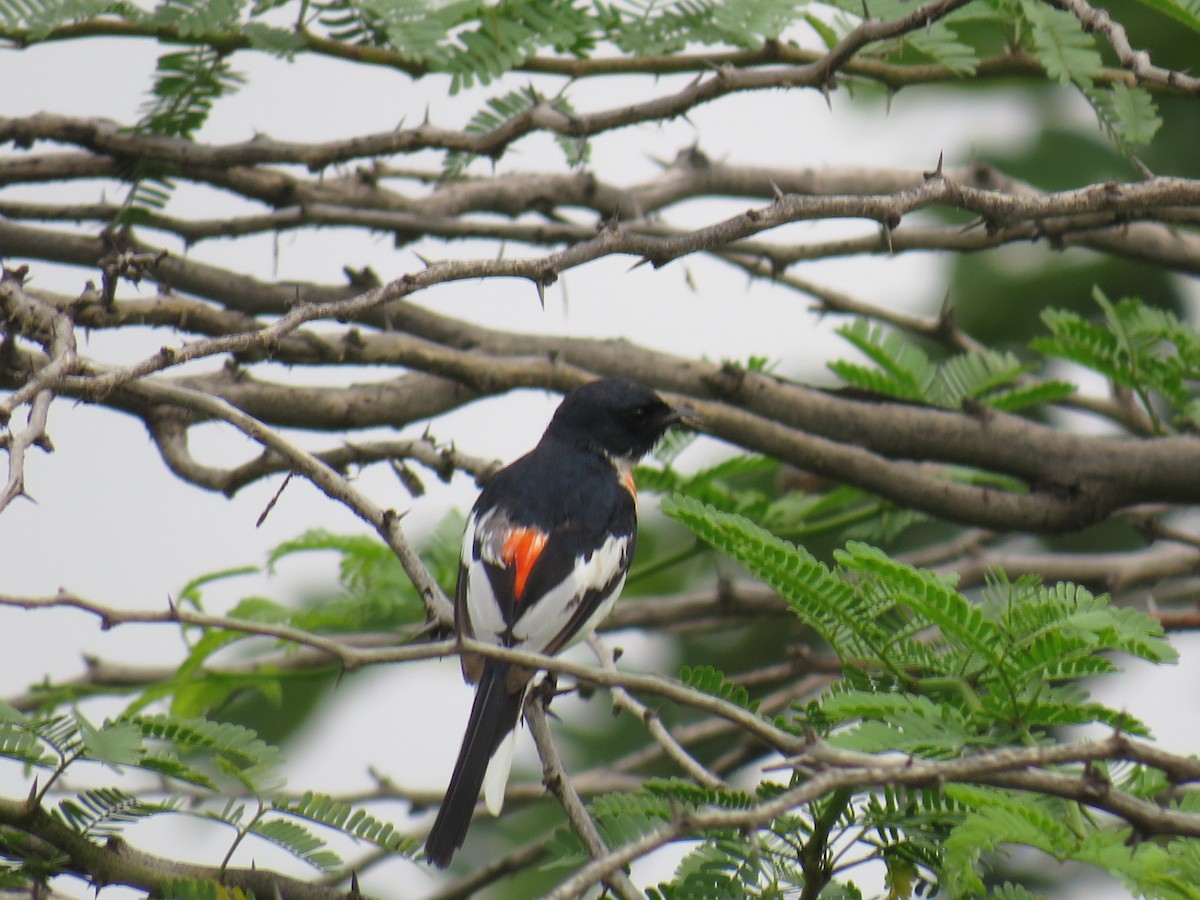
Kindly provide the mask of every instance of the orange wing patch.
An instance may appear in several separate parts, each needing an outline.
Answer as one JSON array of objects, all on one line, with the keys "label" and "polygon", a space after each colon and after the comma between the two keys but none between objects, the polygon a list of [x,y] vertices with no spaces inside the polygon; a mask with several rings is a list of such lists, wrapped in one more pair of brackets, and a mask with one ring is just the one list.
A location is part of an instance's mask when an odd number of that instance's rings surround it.
[{"label": "orange wing patch", "polygon": [[505,565],[514,570],[514,600],[520,600],[533,567],[543,551],[548,538],[547,534],[535,528],[517,527],[508,534],[501,548],[501,557]]}]

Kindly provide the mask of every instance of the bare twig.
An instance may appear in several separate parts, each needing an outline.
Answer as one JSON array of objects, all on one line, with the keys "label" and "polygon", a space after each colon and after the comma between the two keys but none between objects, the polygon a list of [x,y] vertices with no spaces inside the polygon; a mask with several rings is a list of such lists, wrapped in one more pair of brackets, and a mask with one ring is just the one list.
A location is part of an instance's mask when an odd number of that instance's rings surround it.
[{"label": "bare twig", "polygon": [[[77,364],[76,344],[73,325],[68,317],[23,291],[25,271],[4,268],[0,276],[0,325],[7,331],[9,323],[14,323],[18,332],[32,326],[47,349],[48,359],[44,365],[28,376],[24,384],[0,402],[0,428],[10,424],[13,411],[27,403],[29,408],[25,427],[7,436],[0,448],[8,452],[8,475],[4,488],[0,492],[0,513],[17,497],[26,495],[25,462],[27,451],[35,445],[49,452],[53,449],[46,430],[49,408],[54,395],[53,387],[61,377],[73,371]],[[0,353],[10,348],[5,344]]]},{"label": "bare twig", "polygon": [[[667,756],[681,768],[685,774],[700,784],[709,787],[722,787],[726,782],[696,759],[680,744],[665,726],[657,713],[640,702],[622,687],[614,686],[611,690],[614,706],[627,710],[642,722],[650,734],[662,747]],[[605,671],[616,672],[614,652],[598,637],[592,634],[587,641]]]}]

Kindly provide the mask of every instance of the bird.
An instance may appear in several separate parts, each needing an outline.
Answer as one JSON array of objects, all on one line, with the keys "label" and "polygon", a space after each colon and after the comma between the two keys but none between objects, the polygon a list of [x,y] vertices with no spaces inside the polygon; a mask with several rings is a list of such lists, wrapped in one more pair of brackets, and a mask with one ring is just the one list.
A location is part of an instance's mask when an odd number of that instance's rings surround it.
[{"label": "bird", "polygon": [[[673,425],[696,425],[695,413],[687,407],[671,405],[657,393],[634,380],[601,377],[566,393],[536,447],[498,472],[485,484],[468,517],[463,533],[455,598],[455,628],[460,637],[552,656],[588,636],[608,614],[624,586],[636,545],[637,493],[631,469]],[[476,685],[474,702],[450,782],[425,845],[425,860],[445,869],[464,842],[482,789],[489,812],[500,815],[523,701],[536,671],[497,659],[463,653],[460,663],[465,680]]]}]

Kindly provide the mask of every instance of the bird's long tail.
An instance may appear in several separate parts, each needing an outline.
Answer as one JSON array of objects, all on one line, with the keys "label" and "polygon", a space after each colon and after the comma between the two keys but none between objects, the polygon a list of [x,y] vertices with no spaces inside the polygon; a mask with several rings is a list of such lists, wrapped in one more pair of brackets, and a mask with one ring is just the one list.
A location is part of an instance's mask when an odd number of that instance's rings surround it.
[{"label": "bird's long tail", "polygon": [[425,845],[425,856],[432,864],[444,869],[464,842],[491,758],[507,735],[516,727],[525,693],[522,689],[510,694],[507,683],[510,663],[488,659],[477,687],[474,701],[462,744],[448,788]]}]

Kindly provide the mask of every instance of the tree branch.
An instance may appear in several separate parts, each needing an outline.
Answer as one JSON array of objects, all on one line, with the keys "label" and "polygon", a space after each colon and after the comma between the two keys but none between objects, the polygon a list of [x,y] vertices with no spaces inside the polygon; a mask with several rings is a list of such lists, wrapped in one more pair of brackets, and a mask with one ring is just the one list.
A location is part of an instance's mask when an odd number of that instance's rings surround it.
[{"label": "tree branch", "polygon": [[1115,52],[1122,66],[1133,73],[1138,82],[1177,89],[1200,95],[1200,78],[1152,65],[1149,52],[1135,50],[1131,45],[1124,27],[1113,19],[1106,10],[1094,8],[1083,0],[1046,0],[1050,5],[1068,12],[1079,20],[1087,31],[1097,31],[1104,35]]},{"label": "tree branch", "polygon": [[[533,735],[543,766],[545,785],[559,800],[573,829],[580,838],[587,852],[595,859],[603,859],[609,850],[568,777],[546,720],[545,705],[549,699],[530,694],[525,706],[525,718]],[[623,871],[615,869],[606,876],[605,881],[609,888],[627,900],[642,896]]]},{"label": "tree branch", "polygon": [[1055,794],[1114,814],[1128,822],[1138,834],[1200,837],[1200,815],[1164,808],[1097,783],[1086,774],[1070,775],[1044,772],[1045,767],[1100,761],[1131,761],[1158,768],[1172,779],[1200,780],[1200,764],[1117,734],[1103,741],[1084,741],[1027,748],[1005,748],[951,760],[892,759],[836,750],[817,742],[786,765],[810,768],[815,764],[818,770],[798,785],[746,810],[699,810],[681,814],[661,828],[610,852],[605,858],[588,863],[546,895],[547,900],[567,900],[578,896],[612,872],[676,839],[712,829],[764,828],[780,815],[836,791],[898,785],[939,787],[948,783],[993,784],[1019,790],[1038,791],[1053,785]]},{"label": "tree branch", "polygon": [[[690,754],[665,726],[657,713],[641,703],[622,687],[614,686],[611,690],[614,707],[626,710],[643,723],[649,733],[662,747],[666,755],[691,779],[706,787],[723,787],[726,783],[717,775],[708,769]],[[587,641],[605,671],[616,673],[615,657],[611,649],[593,634]]]}]

